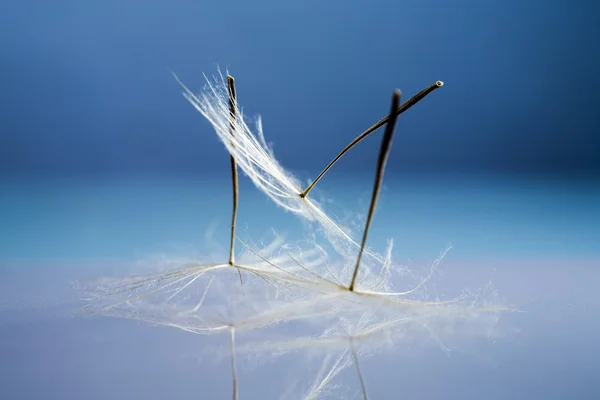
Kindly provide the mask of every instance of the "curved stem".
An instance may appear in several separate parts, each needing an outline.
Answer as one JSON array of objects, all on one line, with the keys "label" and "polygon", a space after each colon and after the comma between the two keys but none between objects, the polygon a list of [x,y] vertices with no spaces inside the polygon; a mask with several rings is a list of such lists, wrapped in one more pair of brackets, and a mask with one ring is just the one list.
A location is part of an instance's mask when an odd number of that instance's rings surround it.
[{"label": "curved stem", "polygon": [[327,172],[344,154],[361,141],[373,132],[385,124],[389,120],[391,116],[397,117],[398,116],[410,108],[430,93],[439,87],[443,86],[443,82],[438,81],[424,89],[411,98],[407,102],[396,108],[394,113],[383,118],[362,133],[346,146],[325,168],[315,179],[300,195],[301,198],[306,197],[316,184]]}]

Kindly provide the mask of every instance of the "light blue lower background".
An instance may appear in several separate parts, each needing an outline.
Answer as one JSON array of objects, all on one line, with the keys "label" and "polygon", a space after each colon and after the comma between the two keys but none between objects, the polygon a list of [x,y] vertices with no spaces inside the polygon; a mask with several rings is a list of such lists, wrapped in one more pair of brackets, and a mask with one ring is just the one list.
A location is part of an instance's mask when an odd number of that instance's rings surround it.
[{"label": "light blue lower background", "polygon": [[[424,267],[451,241],[454,248],[442,266],[448,289],[477,288],[491,279],[502,297],[527,312],[505,316],[505,325],[519,330],[494,342],[483,340],[461,346],[448,357],[437,348],[418,348],[398,342],[399,353],[366,360],[363,366],[371,398],[560,399],[600,399],[600,302],[597,297],[600,268],[600,185],[596,182],[529,179],[447,177],[443,179],[387,176],[369,242],[381,251],[387,238],[394,237],[397,258],[413,267]],[[206,345],[227,345],[225,337],[203,338],[173,329],[157,328],[122,320],[69,318],[77,303],[67,282],[117,268],[126,268],[138,258],[164,251],[186,253],[212,251],[205,233],[225,248],[231,205],[229,182],[180,180],[81,182],[66,181],[4,182],[0,192],[0,399],[211,399],[230,398],[229,360],[199,360]],[[241,235],[258,240],[274,228],[293,237],[303,228],[295,217],[273,207],[268,199],[245,181],[241,185],[239,227]],[[366,212],[372,183],[365,179],[343,180],[324,180],[316,195],[335,199],[325,209],[355,211]],[[267,362],[264,368],[241,374],[241,398],[274,398],[281,383],[272,378],[285,375],[280,364]],[[352,369],[341,380],[358,390]]]}]

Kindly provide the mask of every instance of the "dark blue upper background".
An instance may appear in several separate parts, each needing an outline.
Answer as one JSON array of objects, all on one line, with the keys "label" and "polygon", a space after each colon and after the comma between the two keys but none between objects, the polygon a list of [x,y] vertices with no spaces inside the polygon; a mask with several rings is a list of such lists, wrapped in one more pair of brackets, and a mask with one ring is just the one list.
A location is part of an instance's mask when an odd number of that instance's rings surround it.
[{"label": "dark blue upper background", "polygon": [[[401,88],[405,99],[439,78],[447,84],[401,118],[388,167],[401,172],[510,172],[561,175],[600,174],[600,144],[596,100],[600,87],[596,73],[600,65],[598,7],[591,1],[512,0],[497,2],[468,0],[354,1],[305,0],[298,2],[267,1],[157,0],[52,1],[8,0],[0,8],[0,174],[6,176],[172,176],[213,174],[216,170],[228,173],[226,155],[209,125],[182,97],[171,70],[195,91],[203,86],[202,72],[212,74],[218,64],[236,77],[239,101],[247,115],[262,114],[266,134],[282,164],[311,177],[354,136],[386,114],[392,89]],[[374,162],[379,142],[374,136],[343,161],[346,170],[358,171]]]}]

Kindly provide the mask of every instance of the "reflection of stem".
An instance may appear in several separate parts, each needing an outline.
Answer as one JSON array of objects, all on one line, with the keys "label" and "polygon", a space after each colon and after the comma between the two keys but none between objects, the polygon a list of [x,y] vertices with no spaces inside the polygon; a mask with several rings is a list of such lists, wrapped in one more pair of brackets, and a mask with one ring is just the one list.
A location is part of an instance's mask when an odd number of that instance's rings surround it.
[{"label": "reflection of stem", "polygon": [[[235,158],[231,154],[230,158],[232,178],[233,200],[233,206],[231,226],[230,249],[229,259],[228,264],[234,266],[234,260],[235,232],[238,203],[238,176]],[[228,75],[227,78],[228,82],[229,100],[230,122],[230,131],[232,138],[235,134],[236,112],[236,97],[235,82],[233,77]],[[238,272],[241,283],[242,281],[242,277],[241,272],[238,268]],[[233,141],[231,143],[233,146]]]},{"label": "reflection of stem", "polygon": [[373,214],[375,210],[381,184],[383,179],[383,175],[389,152],[397,118],[398,115],[394,113],[400,102],[400,91],[395,91],[392,97],[392,103],[389,117],[381,144],[377,164],[376,176],[374,184],[371,202],[367,218],[361,245],[350,285],[348,289],[353,292],[362,255],[366,242]]},{"label": "reflection of stem", "polygon": [[233,327],[230,328],[231,348],[232,367],[233,389],[233,400],[238,400],[238,395],[237,372],[236,366],[235,347],[235,332]]},{"label": "reflection of stem", "polygon": [[443,86],[443,82],[438,81],[436,82],[415,95],[402,105],[394,109],[393,113],[383,118],[358,136],[341,151],[325,168],[315,179],[299,196],[303,198],[307,196],[308,194],[316,184],[326,173],[344,154],[361,141],[373,132],[385,124],[392,116],[395,118],[421,100],[430,93],[439,87]]},{"label": "reflection of stem", "polygon": [[366,387],[359,363],[359,361],[357,353],[354,345],[354,341],[352,337],[350,339],[350,345],[357,370],[360,382],[364,400],[368,400],[368,397]]}]

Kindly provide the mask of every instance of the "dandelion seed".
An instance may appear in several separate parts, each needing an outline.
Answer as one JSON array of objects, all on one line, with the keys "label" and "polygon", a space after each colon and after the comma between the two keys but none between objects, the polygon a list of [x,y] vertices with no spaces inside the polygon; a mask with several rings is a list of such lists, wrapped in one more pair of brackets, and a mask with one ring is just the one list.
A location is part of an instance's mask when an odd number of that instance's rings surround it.
[{"label": "dandelion seed", "polygon": [[[228,75],[226,80],[219,70],[217,78],[207,81],[206,90],[195,95],[176,78],[184,90],[184,96],[211,124],[229,153],[232,184],[232,206],[229,256],[216,263],[203,263],[196,260],[166,260],[160,271],[142,276],[103,278],[83,288],[89,312],[172,327],[199,335],[229,334],[233,400],[239,398],[238,361],[240,357],[262,354],[272,358],[293,352],[319,353],[324,360],[315,380],[302,398],[314,400],[331,393],[336,386],[334,381],[342,371],[354,364],[363,399],[368,400],[367,387],[361,361],[382,349],[412,340],[430,338],[444,351],[449,351],[443,340],[446,336],[488,333],[499,314],[511,310],[484,298],[482,293],[465,293],[446,299],[432,298],[423,292],[449,247],[433,262],[427,275],[408,290],[392,290],[392,278],[399,267],[392,261],[392,239],[384,255],[380,255],[367,248],[367,238],[375,209],[397,117],[443,84],[438,81],[400,105],[400,91],[394,92],[389,114],[356,138],[334,158],[309,186],[303,189],[297,179],[280,165],[266,142],[259,117],[254,132],[249,128],[239,107],[233,78]],[[386,124],[379,153],[371,201],[361,242],[355,241],[347,229],[338,224],[308,195],[317,183],[338,160],[359,142]],[[324,231],[324,238],[314,233],[307,241],[291,243],[277,234],[272,242],[258,244],[238,236],[236,226],[239,197],[238,168],[277,205],[314,223]],[[273,327],[291,325],[292,337],[266,340]],[[252,334],[258,340],[247,340]],[[331,247],[334,254],[325,251]],[[240,245],[236,253],[236,240]]]}]

